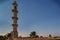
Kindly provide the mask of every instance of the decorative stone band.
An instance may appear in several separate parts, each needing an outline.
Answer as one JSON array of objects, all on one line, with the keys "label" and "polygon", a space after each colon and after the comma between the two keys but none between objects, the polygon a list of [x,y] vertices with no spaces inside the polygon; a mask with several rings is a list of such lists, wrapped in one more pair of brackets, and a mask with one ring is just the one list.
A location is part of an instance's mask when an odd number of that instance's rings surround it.
[{"label": "decorative stone band", "polygon": [[13,31],[14,33],[16,32],[19,33],[17,31]]},{"label": "decorative stone band", "polygon": [[12,19],[14,19],[18,20],[18,17],[12,17]]},{"label": "decorative stone band", "polygon": [[12,12],[18,13],[18,10],[16,9],[12,9]]},{"label": "decorative stone band", "polygon": [[14,26],[18,27],[18,24],[12,24],[13,28]]}]

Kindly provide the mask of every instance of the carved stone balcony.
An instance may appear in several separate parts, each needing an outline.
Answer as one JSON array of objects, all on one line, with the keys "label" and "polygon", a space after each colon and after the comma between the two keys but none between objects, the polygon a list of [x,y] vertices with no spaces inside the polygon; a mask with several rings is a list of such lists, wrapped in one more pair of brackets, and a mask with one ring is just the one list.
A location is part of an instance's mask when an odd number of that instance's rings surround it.
[{"label": "carved stone balcony", "polygon": [[12,24],[13,28],[15,25],[17,28],[18,24]]},{"label": "carved stone balcony", "polygon": [[14,19],[18,20],[18,17],[12,17],[12,19]]}]

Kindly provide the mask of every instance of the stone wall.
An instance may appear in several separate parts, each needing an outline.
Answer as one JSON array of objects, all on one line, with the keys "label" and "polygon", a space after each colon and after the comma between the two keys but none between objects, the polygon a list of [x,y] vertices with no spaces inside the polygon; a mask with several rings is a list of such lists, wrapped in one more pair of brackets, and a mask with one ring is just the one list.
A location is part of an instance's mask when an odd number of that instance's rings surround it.
[{"label": "stone wall", "polygon": [[14,38],[14,40],[60,40],[60,39],[48,38]]}]

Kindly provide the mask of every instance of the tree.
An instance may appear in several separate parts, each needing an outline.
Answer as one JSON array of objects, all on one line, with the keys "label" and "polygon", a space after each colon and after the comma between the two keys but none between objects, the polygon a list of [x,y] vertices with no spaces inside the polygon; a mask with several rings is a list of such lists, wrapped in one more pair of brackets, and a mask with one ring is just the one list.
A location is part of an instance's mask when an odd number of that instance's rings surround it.
[{"label": "tree", "polygon": [[4,36],[1,36],[0,34],[0,40],[5,40]]},{"label": "tree", "polygon": [[11,38],[11,32],[4,35],[5,40],[7,40],[10,36]]},{"label": "tree", "polygon": [[39,37],[38,34],[37,36],[35,31],[34,31],[30,33],[30,37],[34,38]]},{"label": "tree", "polygon": [[40,36],[40,38],[43,38],[43,36]]},{"label": "tree", "polygon": [[50,39],[52,36],[50,33],[49,35]]},{"label": "tree", "polygon": [[9,33],[8,32],[7,37],[11,37],[11,33]]},{"label": "tree", "polygon": [[0,40],[7,40],[9,36],[10,37],[11,37],[11,33],[9,33],[5,35],[4,36],[0,35]]}]

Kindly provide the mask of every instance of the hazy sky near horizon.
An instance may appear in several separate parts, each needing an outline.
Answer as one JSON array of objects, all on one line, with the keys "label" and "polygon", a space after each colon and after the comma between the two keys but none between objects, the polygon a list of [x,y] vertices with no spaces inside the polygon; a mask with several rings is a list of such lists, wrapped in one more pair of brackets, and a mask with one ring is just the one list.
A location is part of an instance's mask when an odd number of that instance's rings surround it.
[{"label": "hazy sky near horizon", "polygon": [[[16,0],[18,4],[18,12],[19,10],[18,16],[19,20],[18,18],[18,26],[19,24],[18,29],[18,34],[22,36],[29,36],[30,32],[35,31],[36,31],[38,35],[48,36],[46,35],[51,34],[54,36],[58,35],[59,37],[60,33],[60,0]],[[11,19],[12,15],[12,10],[11,12],[12,8],[12,2],[13,4],[14,0],[0,0],[0,35],[3,35],[8,33],[12,31],[12,17]]]}]

